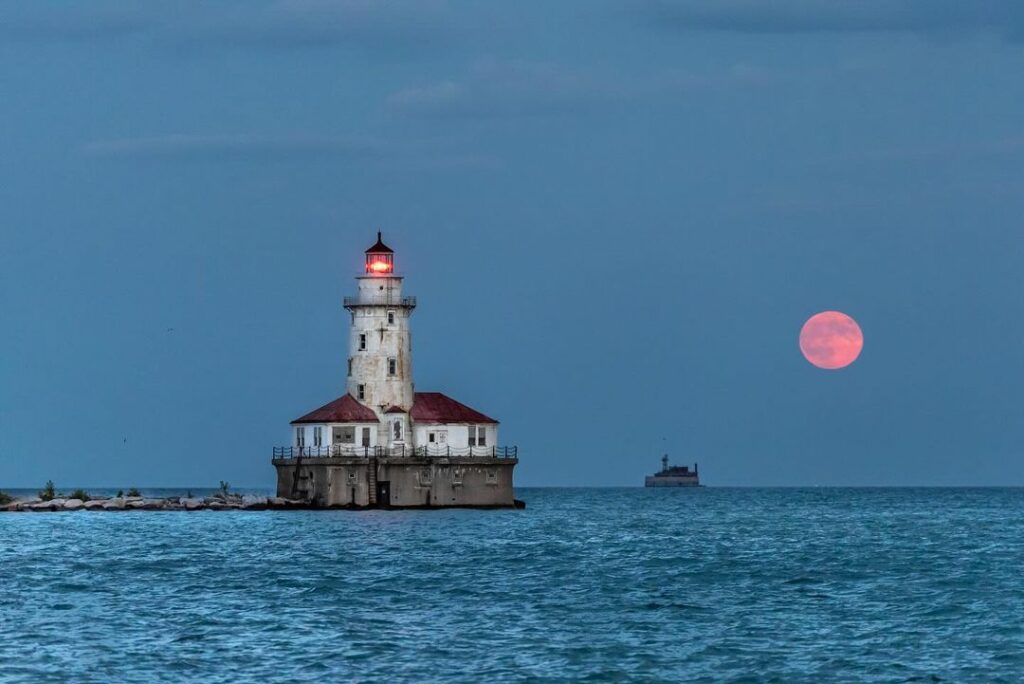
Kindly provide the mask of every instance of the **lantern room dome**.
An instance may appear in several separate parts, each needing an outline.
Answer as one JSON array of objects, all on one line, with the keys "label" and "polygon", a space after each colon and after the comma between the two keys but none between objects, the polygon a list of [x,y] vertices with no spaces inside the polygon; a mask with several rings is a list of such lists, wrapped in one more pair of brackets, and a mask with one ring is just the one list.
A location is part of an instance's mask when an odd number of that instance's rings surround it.
[{"label": "lantern room dome", "polygon": [[382,235],[381,231],[378,231],[377,236],[377,240],[375,244],[365,251],[367,254],[374,253],[393,254],[393,250],[387,246],[382,241]]},{"label": "lantern room dome", "polygon": [[394,273],[394,254],[393,250],[384,244],[382,240],[381,232],[378,230],[377,242],[366,251],[365,269],[367,273],[372,274],[385,275]]}]

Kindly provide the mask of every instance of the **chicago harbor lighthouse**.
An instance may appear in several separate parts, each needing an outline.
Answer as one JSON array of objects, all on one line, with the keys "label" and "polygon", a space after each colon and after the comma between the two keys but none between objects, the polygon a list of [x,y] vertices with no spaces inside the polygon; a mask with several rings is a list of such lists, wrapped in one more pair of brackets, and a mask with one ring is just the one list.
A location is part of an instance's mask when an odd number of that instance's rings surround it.
[{"label": "chicago harbor lighthouse", "polygon": [[346,394],[292,421],[292,446],[274,448],[272,462],[277,471],[277,496],[305,501],[316,507],[511,507],[518,504],[513,497],[513,467],[518,463],[516,447],[498,447],[498,421],[439,392],[414,392],[409,322],[417,300],[402,293],[402,277],[395,272],[394,252],[383,243],[379,232],[377,242],[366,251],[365,272],[357,277],[357,296],[344,298],[344,306],[351,314]]}]

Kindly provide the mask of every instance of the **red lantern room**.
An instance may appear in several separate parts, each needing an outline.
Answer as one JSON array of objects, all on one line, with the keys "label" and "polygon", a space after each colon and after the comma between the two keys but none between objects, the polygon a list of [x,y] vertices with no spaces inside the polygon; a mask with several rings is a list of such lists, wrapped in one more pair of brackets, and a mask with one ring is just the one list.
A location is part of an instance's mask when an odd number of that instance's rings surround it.
[{"label": "red lantern room", "polygon": [[386,275],[394,273],[394,252],[382,242],[380,230],[378,232],[378,238],[376,243],[366,251],[365,269],[368,274],[375,275]]}]

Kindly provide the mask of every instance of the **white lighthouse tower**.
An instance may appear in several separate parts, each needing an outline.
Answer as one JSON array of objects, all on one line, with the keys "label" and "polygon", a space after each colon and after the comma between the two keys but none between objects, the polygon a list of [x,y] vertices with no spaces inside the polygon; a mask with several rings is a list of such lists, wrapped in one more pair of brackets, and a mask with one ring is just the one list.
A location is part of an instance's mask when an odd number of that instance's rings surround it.
[{"label": "white lighthouse tower", "polygon": [[415,298],[402,296],[402,277],[395,272],[394,251],[384,244],[379,231],[377,242],[366,251],[365,272],[357,277],[358,295],[344,298],[344,304],[351,314],[347,385],[348,393],[377,414],[381,431],[375,443],[399,446],[409,442],[408,415],[414,401],[410,333],[410,317],[416,305]]}]

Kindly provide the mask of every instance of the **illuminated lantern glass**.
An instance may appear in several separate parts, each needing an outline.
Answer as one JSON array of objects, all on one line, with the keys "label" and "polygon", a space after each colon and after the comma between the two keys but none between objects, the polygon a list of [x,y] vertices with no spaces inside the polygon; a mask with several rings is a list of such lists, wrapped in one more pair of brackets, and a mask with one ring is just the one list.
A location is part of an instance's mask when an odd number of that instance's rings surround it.
[{"label": "illuminated lantern glass", "polygon": [[394,273],[394,252],[382,242],[381,233],[378,231],[378,238],[376,243],[366,251],[365,269],[367,273],[375,275],[382,275]]}]

